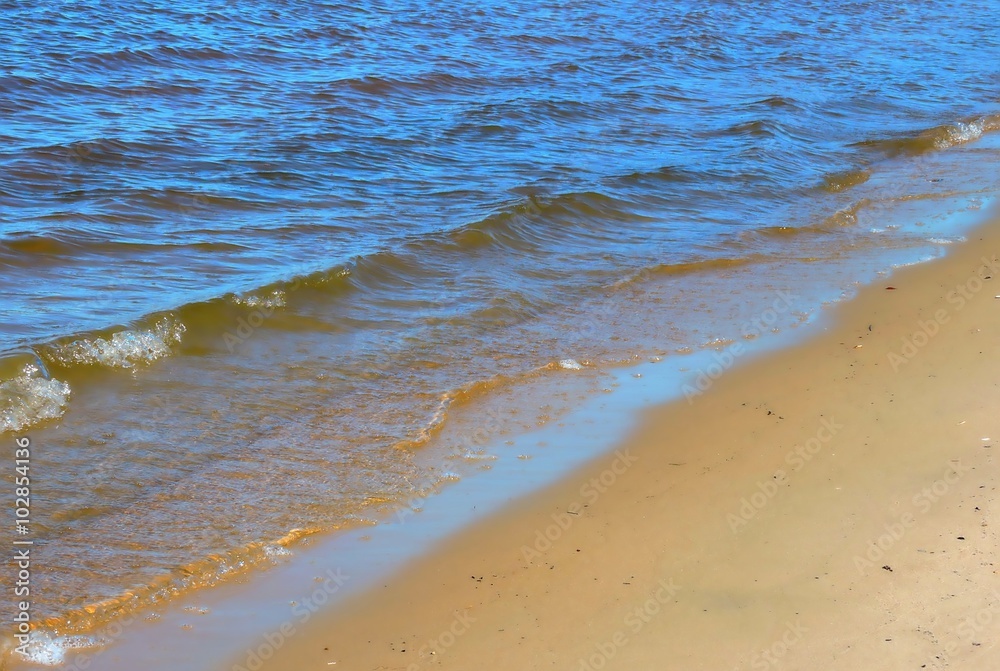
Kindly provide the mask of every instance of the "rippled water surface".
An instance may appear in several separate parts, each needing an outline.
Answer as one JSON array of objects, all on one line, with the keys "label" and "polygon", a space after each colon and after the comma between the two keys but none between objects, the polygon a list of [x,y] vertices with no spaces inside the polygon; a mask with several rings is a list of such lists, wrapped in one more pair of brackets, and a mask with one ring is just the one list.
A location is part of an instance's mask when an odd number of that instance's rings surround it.
[{"label": "rippled water surface", "polygon": [[[642,2],[364,3],[272,2],[151,4],[86,1],[43,4],[0,2],[0,431],[12,450],[15,435],[32,436],[38,620],[58,633],[85,631],[125,609],[149,610],[185,589],[210,584],[288,551],[303,536],[373,519],[386,507],[481,466],[480,437],[547,421],[558,410],[528,392],[572,377],[598,388],[601,369],[642,358],[673,356],[731,338],[754,337],[745,319],[794,278],[840,292],[850,260],[874,272],[898,261],[925,258],[959,236],[955,213],[979,207],[997,192],[996,155],[975,147],[1000,126],[1000,4],[989,2]],[[446,446],[442,432],[456,412],[507,397],[510,403]],[[787,314],[785,327],[808,317],[816,305],[800,304]]]}]

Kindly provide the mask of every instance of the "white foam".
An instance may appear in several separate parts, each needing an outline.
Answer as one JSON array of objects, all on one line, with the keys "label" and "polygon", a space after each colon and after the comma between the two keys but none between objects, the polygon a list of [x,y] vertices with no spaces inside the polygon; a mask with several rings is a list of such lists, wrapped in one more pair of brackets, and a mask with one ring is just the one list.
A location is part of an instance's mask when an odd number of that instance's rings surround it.
[{"label": "white foam", "polygon": [[571,370],[582,370],[583,367],[580,363],[573,359],[564,359],[559,362],[559,366],[564,369]]},{"label": "white foam", "polygon": [[20,375],[14,379],[0,382],[0,432],[10,431],[15,432],[20,431],[40,421],[61,417],[68,402],[71,390],[67,383],[54,379],[48,379],[43,376],[38,366],[30,364],[25,366]]},{"label": "white foam", "polygon": [[476,461],[493,461],[499,458],[495,455],[489,454],[484,451],[469,451],[464,454],[465,459]]},{"label": "white foam", "polygon": [[954,125],[947,128],[945,136],[941,137],[936,140],[935,144],[938,149],[943,149],[975,140],[981,137],[985,129],[985,121],[981,119],[968,123],[958,122]]},{"label": "white foam", "polygon": [[110,339],[96,338],[78,340],[55,348],[52,357],[63,365],[100,365],[117,368],[131,368],[139,364],[148,364],[171,353],[171,346],[179,342],[186,329],[183,323],[162,319],[150,331],[137,331],[127,330],[114,333]]},{"label": "white foam", "polygon": [[705,349],[718,349],[727,347],[735,342],[728,338],[718,337],[714,339],[703,343],[701,347]]},{"label": "white foam", "polygon": [[45,666],[61,666],[66,663],[68,654],[72,651],[92,648],[109,644],[110,640],[86,636],[54,636],[42,630],[37,630],[32,633],[31,643],[27,648],[27,654],[17,653],[19,658],[33,664]]},{"label": "white foam", "polygon": [[286,306],[285,292],[280,290],[276,290],[269,294],[261,296],[256,295],[244,296],[234,296],[232,302],[245,307],[274,309]]},{"label": "white foam", "polygon": [[894,263],[892,266],[893,269],[900,269],[919,265],[938,258],[938,255],[925,255],[913,261]]},{"label": "white foam", "polygon": [[291,551],[284,547],[279,545],[266,545],[264,548],[264,552],[267,557],[273,561],[281,557],[287,557],[292,555]]}]

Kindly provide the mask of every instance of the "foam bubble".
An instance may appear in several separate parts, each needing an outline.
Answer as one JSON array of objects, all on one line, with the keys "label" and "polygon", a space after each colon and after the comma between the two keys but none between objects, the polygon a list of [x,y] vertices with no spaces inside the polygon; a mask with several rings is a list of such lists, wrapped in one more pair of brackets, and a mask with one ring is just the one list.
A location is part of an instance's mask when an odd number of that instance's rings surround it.
[{"label": "foam bubble", "polygon": [[582,370],[582,365],[574,359],[562,359],[559,363],[560,368],[571,370]]},{"label": "foam bubble", "polygon": [[274,561],[281,557],[287,557],[292,555],[292,552],[286,548],[279,545],[266,545],[263,549],[265,556],[270,560]]},{"label": "foam bubble", "polygon": [[285,292],[280,290],[276,290],[267,295],[234,296],[232,300],[238,305],[254,308],[265,308],[272,309],[286,306]]},{"label": "foam bubble", "polygon": [[728,338],[718,337],[705,343],[701,346],[706,349],[710,348],[719,349],[731,345],[735,342]]},{"label": "foam bubble", "polygon": [[171,353],[171,346],[179,342],[186,329],[182,323],[163,318],[149,331],[127,330],[114,333],[109,339],[99,338],[77,340],[54,348],[50,355],[55,361],[65,366],[74,365],[100,365],[117,368],[131,368],[139,364],[148,364]]},{"label": "foam bubble", "polygon": [[490,461],[497,460],[497,456],[489,454],[484,451],[469,451],[464,454],[465,459],[477,461]]},{"label": "foam bubble", "polygon": [[63,666],[70,651],[93,648],[108,644],[109,640],[86,636],[73,635],[69,636],[54,636],[42,630],[36,630],[32,635],[31,645],[27,646],[27,654],[19,653],[20,658],[30,663],[43,666]]},{"label": "foam bubble", "polygon": [[986,132],[1000,130],[1000,120],[995,116],[989,116],[967,122],[959,122],[946,126],[943,133],[935,139],[935,148],[943,149],[977,140]]},{"label": "foam bubble", "polygon": [[0,432],[10,431],[16,432],[43,420],[61,417],[68,402],[70,393],[70,386],[65,382],[44,377],[39,367],[33,364],[27,364],[18,377],[0,383]]},{"label": "foam bubble", "polygon": [[936,144],[937,148],[942,149],[972,141],[982,136],[984,129],[984,123],[982,119],[968,123],[958,122],[955,125],[947,127],[945,134],[937,139]]}]

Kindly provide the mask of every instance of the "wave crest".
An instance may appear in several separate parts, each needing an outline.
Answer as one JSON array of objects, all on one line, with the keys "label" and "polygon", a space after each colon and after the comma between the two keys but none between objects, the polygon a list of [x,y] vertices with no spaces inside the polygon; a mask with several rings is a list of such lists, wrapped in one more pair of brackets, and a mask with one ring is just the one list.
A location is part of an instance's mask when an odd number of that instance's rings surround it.
[{"label": "wave crest", "polygon": [[927,129],[915,134],[897,137],[867,140],[853,145],[875,149],[890,157],[901,156],[917,156],[928,152],[943,150],[978,140],[986,133],[1000,130],[1000,115],[993,114],[934,127]]},{"label": "wave crest", "polygon": [[44,376],[38,365],[26,364],[19,375],[13,379],[0,382],[0,432],[18,432],[42,420],[59,418],[63,415],[71,392],[70,386],[64,382]]},{"label": "wave crest", "polygon": [[46,353],[46,358],[55,364],[65,367],[77,365],[100,365],[115,368],[132,368],[139,364],[147,364],[170,354],[172,346],[179,343],[186,328],[183,323],[164,318],[157,322],[150,331],[125,330],[114,333],[108,339],[97,337],[80,339],[64,344],[51,346]]}]

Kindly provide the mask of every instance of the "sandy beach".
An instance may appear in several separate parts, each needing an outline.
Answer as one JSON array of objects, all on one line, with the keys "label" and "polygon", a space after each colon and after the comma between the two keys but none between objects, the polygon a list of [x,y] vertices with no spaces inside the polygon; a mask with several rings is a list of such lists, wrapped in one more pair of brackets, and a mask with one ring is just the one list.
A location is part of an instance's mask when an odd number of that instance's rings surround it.
[{"label": "sandy beach", "polygon": [[271,669],[726,669],[991,669],[1000,639],[1000,578],[997,574],[995,517],[998,507],[994,457],[1000,437],[996,356],[1000,334],[1000,225],[981,227],[943,259],[900,270],[835,310],[822,334],[789,350],[773,353],[726,372],[703,393],[650,411],[628,440],[587,467],[452,538],[380,585],[317,617],[255,667]]}]

